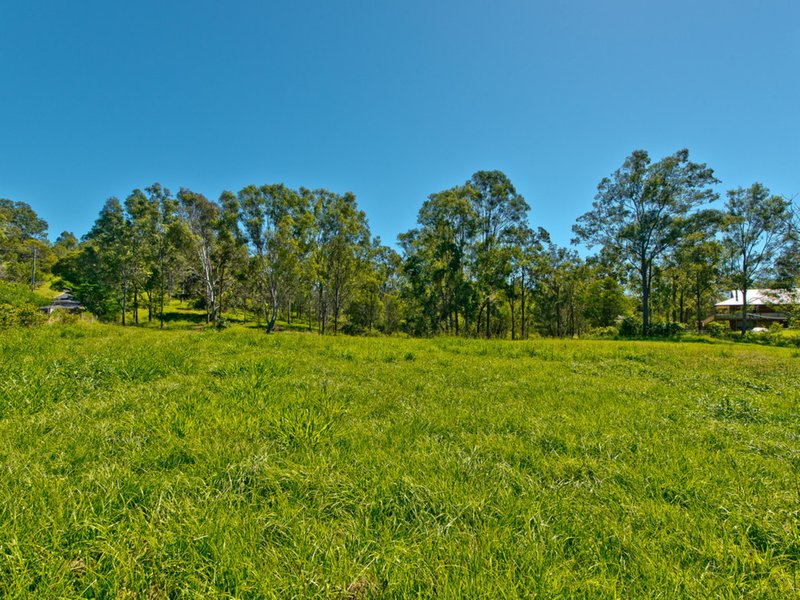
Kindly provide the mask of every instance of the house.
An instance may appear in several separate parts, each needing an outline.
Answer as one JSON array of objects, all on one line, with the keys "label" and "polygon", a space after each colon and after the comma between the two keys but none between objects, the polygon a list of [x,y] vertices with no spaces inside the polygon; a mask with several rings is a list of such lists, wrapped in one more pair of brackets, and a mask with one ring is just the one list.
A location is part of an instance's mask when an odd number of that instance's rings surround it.
[{"label": "house", "polygon": [[[767,328],[774,323],[778,323],[785,327],[789,318],[789,312],[792,307],[800,306],[800,288],[792,290],[753,289],[747,291],[747,316],[746,328],[763,327]],[[728,299],[715,304],[713,321],[728,322],[732,330],[741,330],[742,323],[743,294],[741,290],[734,290]]]},{"label": "house", "polygon": [[71,312],[78,312],[84,308],[72,295],[68,290],[67,290],[55,298],[51,304],[42,308],[42,311],[49,315],[56,310],[65,310]]}]

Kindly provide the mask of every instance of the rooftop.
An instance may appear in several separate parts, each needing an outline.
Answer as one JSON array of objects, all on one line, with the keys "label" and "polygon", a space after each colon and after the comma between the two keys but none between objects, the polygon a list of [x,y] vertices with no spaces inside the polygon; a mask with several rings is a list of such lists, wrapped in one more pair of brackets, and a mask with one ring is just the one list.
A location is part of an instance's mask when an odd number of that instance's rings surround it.
[{"label": "rooftop", "polygon": [[[759,306],[782,305],[800,304],[800,288],[792,290],[758,289],[752,289],[747,291],[747,304],[750,306]],[[743,294],[742,290],[734,290],[730,292],[730,297],[724,301],[716,303],[714,307],[741,307],[743,304]]]}]

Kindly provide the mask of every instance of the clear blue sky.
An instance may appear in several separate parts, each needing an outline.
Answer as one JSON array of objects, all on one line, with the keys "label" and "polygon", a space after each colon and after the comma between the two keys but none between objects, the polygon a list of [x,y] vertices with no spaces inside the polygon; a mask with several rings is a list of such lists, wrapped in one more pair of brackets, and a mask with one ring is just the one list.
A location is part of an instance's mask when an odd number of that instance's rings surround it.
[{"label": "clear blue sky", "polygon": [[800,194],[800,3],[796,0],[707,0],[656,2],[637,0],[534,1],[530,0],[343,0],[143,2],[0,0],[0,196],[30,203],[50,224],[51,239],[66,228],[80,236],[89,229],[105,199],[158,181],[175,191],[183,185],[216,199],[222,190],[273,182],[355,192],[375,234],[389,243],[414,224],[419,206],[430,193],[464,182],[477,169],[503,169],[531,205],[531,223],[549,228],[557,242],[568,243],[573,220],[590,207],[598,181],[613,171],[634,148],[645,148],[656,158],[688,146],[692,158],[713,166],[725,189],[760,181],[781,195]]}]

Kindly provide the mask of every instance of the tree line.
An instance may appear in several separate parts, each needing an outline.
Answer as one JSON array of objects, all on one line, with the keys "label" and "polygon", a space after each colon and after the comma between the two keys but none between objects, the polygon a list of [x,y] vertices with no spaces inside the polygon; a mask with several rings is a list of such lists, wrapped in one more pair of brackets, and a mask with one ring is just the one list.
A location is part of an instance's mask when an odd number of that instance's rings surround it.
[{"label": "tree line", "polygon": [[479,171],[464,183],[430,195],[419,210],[416,227],[398,236],[399,252],[371,235],[368,222],[354,195],[274,184],[246,186],[237,192],[226,191],[215,201],[185,187],[174,194],[157,183],[106,202],[92,228],[80,241],[66,231],[52,244],[46,239],[47,225],[26,203],[0,200],[0,279],[36,284],[51,273],[97,317],[130,325],[143,318],[165,324],[165,302],[178,297],[205,311],[205,321],[222,328],[231,315],[260,322],[271,333],[279,320],[322,333],[404,332],[416,336],[442,335],[525,338],[530,335],[571,336],[614,326],[625,315],[639,317],[642,335],[701,325],[722,288],[748,290],[756,286],[794,288],[800,278],[797,203],[772,193],[760,183],[727,191],[723,208],[715,208],[718,181],[708,166],[690,161],[687,149],[653,162],[645,151],[637,150],[613,173],[601,181],[591,209],[576,220],[573,245],[582,244],[595,253],[587,256],[553,242],[547,231],[530,223],[530,207],[502,171]]}]

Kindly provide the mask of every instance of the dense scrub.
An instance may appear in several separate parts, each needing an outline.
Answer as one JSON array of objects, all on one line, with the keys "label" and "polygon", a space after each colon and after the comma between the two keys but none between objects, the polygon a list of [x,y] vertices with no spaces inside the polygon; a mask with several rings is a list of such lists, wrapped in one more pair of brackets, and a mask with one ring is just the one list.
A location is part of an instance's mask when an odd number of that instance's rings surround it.
[{"label": "dense scrub", "polygon": [[164,331],[76,325],[0,331],[0,595],[46,597],[179,597],[183,596],[302,597],[439,596],[443,597],[596,596],[684,597],[741,596],[789,597],[797,593],[800,444],[800,353],[788,349],[726,344],[542,340],[513,343],[450,339],[420,340],[335,338],[289,333],[269,336],[257,331]]}]

